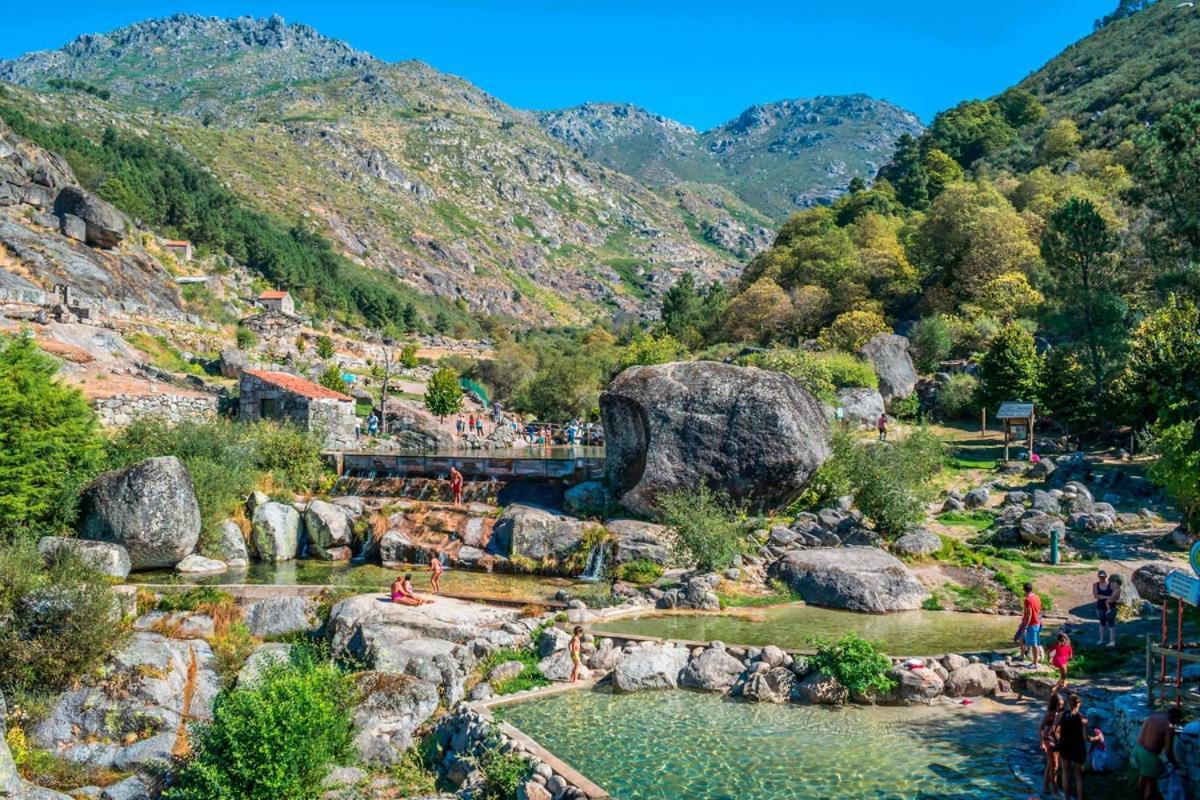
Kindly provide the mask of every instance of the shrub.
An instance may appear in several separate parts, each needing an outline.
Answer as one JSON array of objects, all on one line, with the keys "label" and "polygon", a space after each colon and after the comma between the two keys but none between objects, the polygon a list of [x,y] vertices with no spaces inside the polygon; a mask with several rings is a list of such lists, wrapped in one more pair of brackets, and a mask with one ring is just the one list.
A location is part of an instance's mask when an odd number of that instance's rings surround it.
[{"label": "shrub", "polygon": [[744,541],[743,531],[734,518],[735,511],[726,495],[703,486],[695,490],[682,490],[658,497],[657,508],[661,522],[668,528],[672,537],[675,554],[682,562],[694,564],[697,569],[704,571],[720,570],[729,567],[735,554],[741,551]]},{"label": "shrub", "polygon": [[0,509],[0,535],[11,535],[18,528],[29,525],[59,526],[70,523],[74,517],[76,489],[98,467],[102,445],[95,416],[83,395],[78,390],[54,379],[59,365],[39,349],[31,336],[0,336]]},{"label": "shrub", "polygon": [[877,334],[891,332],[890,328],[881,314],[872,310],[857,309],[841,313],[818,337],[818,345],[827,350],[840,350],[855,353]]},{"label": "shrub", "polygon": [[668,333],[658,337],[644,334],[637,337],[619,352],[618,371],[637,365],[653,365],[678,361],[686,356],[687,350],[680,341]]},{"label": "shrub", "polygon": [[889,404],[888,409],[890,413],[899,419],[911,421],[919,419],[921,415],[921,405],[919,396],[915,393],[905,397],[893,399]]},{"label": "shrub", "polygon": [[248,350],[254,347],[257,343],[257,338],[253,331],[243,326],[239,325],[235,331],[235,339],[238,349],[243,350]]},{"label": "shrub", "polygon": [[848,387],[878,387],[878,379],[873,367],[866,361],[848,353],[840,352],[816,352],[797,349],[777,348],[763,352],[755,353],[738,360],[740,364],[784,373],[794,378],[810,393],[822,400],[832,402],[836,399],[835,390]]},{"label": "shrub", "polygon": [[121,641],[125,631],[119,623],[119,603],[106,577],[90,569],[69,553],[63,551],[47,565],[37,549],[33,537],[22,537],[0,547],[0,659],[0,693],[34,690],[48,692],[61,690],[101,663]]},{"label": "shrub", "polygon": [[853,693],[863,695],[873,692],[886,693],[895,687],[895,681],[891,675],[891,661],[878,645],[865,639],[854,633],[847,633],[835,642],[819,637],[809,637],[808,641],[816,647],[816,653],[809,657],[809,663],[815,670],[835,678]]},{"label": "shrub", "polygon": [[535,649],[538,635],[534,635],[532,647],[523,649],[515,648],[503,648],[491,653],[480,662],[479,669],[484,680],[490,680],[492,673],[499,665],[509,661],[519,661],[525,666],[518,675],[491,684],[496,695],[508,694],[549,685],[550,681],[543,676],[537,667],[539,656]]},{"label": "shrub", "polygon": [[195,756],[181,769],[178,784],[162,795],[169,800],[219,800],[235,797],[251,800],[304,800],[321,796],[321,782],[332,764],[344,761],[350,755],[353,690],[350,680],[331,663],[318,662],[311,652],[299,648],[288,663],[268,664],[256,685],[224,691],[214,703],[212,722],[197,728]]},{"label": "shrub", "polygon": [[459,382],[459,374],[452,367],[443,367],[436,371],[428,383],[424,397],[424,404],[431,413],[441,418],[457,413],[462,407],[463,397]]},{"label": "shrub", "polygon": [[317,342],[316,350],[318,357],[324,360],[329,360],[334,356],[335,350],[333,341],[330,336],[324,334],[318,337]]},{"label": "shrub", "polygon": [[1196,446],[1196,431],[1197,421],[1193,420],[1169,426],[1155,426],[1150,448],[1158,457],[1150,468],[1150,478],[1165,489],[1168,495],[1176,501],[1192,529],[1196,530],[1200,522],[1200,450]]},{"label": "shrub", "polygon": [[936,371],[940,362],[951,356],[955,343],[955,337],[951,326],[943,316],[936,315],[922,319],[913,325],[909,337],[916,367],[922,373],[930,373]]},{"label": "shrub", "polygon": [[332,365],[320,373],[318,383],[322,386],[336,392],[345,393],[347,389],[346,382],[339,367],[335,365]]},{"label": "shrub", "polygon": [[617,580],[640,584],[652,583],[663,575],[663,567],[659,564],[648,559],[639,558],[619,565],[614,569],[614,576]]},{"label": "shrub", "polygon": [[965,373],[957,373],[950,376],[949,380],[938,389],[936,396],[936,406],[944,418],[952,420],[965,418],[975,409],[978,386],[978,380],[972,375]]},{"label": "shrub", "polygon": [[517,752],[502,752],[498,746],[499,735],[495,734],[493,746],[488,747],[478,761],[478,767],[483,776],[483,785],[476,796],[483,800],[515,800],[518,788],[528,777],[531,771],[530,763]]},{"label": "shrub", "polygon": [[886,443],[858,442],[844,432],[835,432],[832,455],[817,473],[815,492],[821,499],[827,501],[844,494],[852,494],[856,506],[885,534],[897,534],[921,521],[925,515],[925,504],[931,497],[930,481],[944,468],[945,459],[942,444],[925,429],[917,429],[901,440]]}]

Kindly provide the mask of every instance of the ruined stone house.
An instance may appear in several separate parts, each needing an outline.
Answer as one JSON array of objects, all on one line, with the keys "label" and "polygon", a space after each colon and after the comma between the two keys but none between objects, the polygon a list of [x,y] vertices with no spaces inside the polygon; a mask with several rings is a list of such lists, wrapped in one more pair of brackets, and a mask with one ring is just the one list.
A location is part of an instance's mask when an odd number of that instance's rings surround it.
[{"label": "ruined stone house", "polygon": [[257,304],[269,312],[275,312],[295,316],[295,311],[294,302],[290,294],[285,291],[272,290],[262,292],[256,299]]},{"label": "ruined stone house", "polygon": [[298,376],[287,373],[261,370],[243,370],[240,380],[239,419],[246,422],[268,419],[294,423],[305,429],[319,433],[324,438],[324,447],[331,450],[346,449],[354,446],[356,425],[355,404],[351,397]]}]

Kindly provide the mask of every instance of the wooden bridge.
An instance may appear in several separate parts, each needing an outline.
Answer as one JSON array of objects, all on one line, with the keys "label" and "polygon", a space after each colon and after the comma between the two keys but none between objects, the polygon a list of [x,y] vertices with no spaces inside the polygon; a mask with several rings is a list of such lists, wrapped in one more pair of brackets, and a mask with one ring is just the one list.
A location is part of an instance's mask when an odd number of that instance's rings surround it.
[{"label": "wooden bridge", "polygon": [[534,481],[574,483],[601,478],[604,472],[604,447],[558,446],[551,448],[525,448],[501,451],[466,451],[423,454],[417,453],[338,452],[326,454],[334,463],[339,476],[378,478],[447,478],[451,467],[457,468],[467,480]]}]

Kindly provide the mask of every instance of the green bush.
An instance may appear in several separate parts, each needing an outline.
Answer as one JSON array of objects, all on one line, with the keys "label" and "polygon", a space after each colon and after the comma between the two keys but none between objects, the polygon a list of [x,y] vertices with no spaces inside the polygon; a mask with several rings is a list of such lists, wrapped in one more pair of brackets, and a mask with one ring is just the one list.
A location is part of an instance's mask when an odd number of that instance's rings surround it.
[{"label": "green bush", "polygon": [[185,421],[173,426],[158,418],[142,418],[127,426],[108,443],[107,458],[110,468],[123,467],[149,457],[175,455],[183,461],[192,477],[202,517],[201,552],[211,552],[219,538],[221,521],[233,513],[245,495],[268,478],[272,485],[295,491],[310,490],[319,479],[324,468],[320,456],[321,442],[312,434],[293,426],[264,421],[252,424],[240,424],[225,420],[199,422]]},{"label": "green bush", "polygon": [[0,692],[9,694],[29,691],[52,692],[61,690],[100,664],[120,642],[125,630],[120,623],[120,606],[108,578],[92,570],[65,551],[47,565],[37,549],[34,537],[21,536],[8,545],[0,545],[0,654]]},{"label": "green bush", "polygon": [[663,567],[659,564],[648,559],[639,558],[619,565],[614,569],[614,576],[617,580],[640,584],[651,584],[663,575]]},{"label": "green bush", "polygon": [[483,776],[483,785],[476,796],[483,800],[516,800],[518,787],[528,778],[531,772],[531,766],[525,758],[516,752],[502,752],[499,748],[499,735],[495,734],[494,740],[478,760],[478,767]]},{"label": "green bush", "polygon": [[253,331],[243,326],[239,325],[235,331],[235,339],[238,349],[245,351],[254,347],[257,343],[257,337]]},{"label": "green bush", "polygon": [[858,387],[877,388],[878,378],[872,366],[868,362],[849,353],[834,351],[817,352],[791,348],[775,348],[763,352],[755,353],[739,359],[738,364],[784,373],[797,380],[806,390],[823,401],[832,402],[836,400],[836,391],[841,388]]},{"label": "green bush", "polygon": [[921,416],[921,405],[919,396],[914,392],[906,397],[894,399],[889,403],[888,409],[891,414],[901,420],[912,421],[919,419]]},{"label": "green bush", "polygon": [[321,782],[333,764],[344,762],[351,750],[351,713],[355,694],[350,680],[331,663],[319,662],[309,650],[297,649],[290,662],[268,665],[256,685],[221,692],[214,704],[212,722],[197,728],[195,756],[181,770],[178,783],[162,795],[168,800],[223,800],[236,797],[245,800],[306,800],[322,796]]},{"label": "green bush", "polygon": [[965,373],[957,373],[951,375],[949,380],[937,390],[936,399],[936,404],[939,411],[945,419],[954,420],[968,417],[976,407],[976,399],[978,387],[978,380],[972,375]]},{"label": "green bush", "polygon": [[674,336],[667,334],[657,337],[646,334],[637,337],[621,350],[618,361],[618,369],[623,370],[634,365],[654,365],[683,360],[687,354],[686,348]]},{"label": "green bush", "polygon": [[39,349],[31,336],[0,336],[0,538],[13,535],[17,529],[27,526],[62,527],[74,519],[78,486],[98,467],[102,444],[95,415],[79,390],[54,379],[59,365]]},{"label": "green bush", "polygon": [[745,535],[735,518],[736,511],[726,495],[703,486],[691,491],[683,490],[660,496],[656,502],[660,520],[670,533],[675,554],[684,563],[690,563],[703,572],[729,568],[735,555],[743,550]]},{"label": "green bush", "polygon": [[809,664],[817,671],[835,678],[853,693],[863,695],[874,692],[887,693],[896,686],[891,674],[891,661],[878,645],[865,639],[854,633],[847,633],[835,642],[819,637],[809,637],[808,641],[816,647],[816,653],[809,657]]},{"label": "green bush", "polygon": [[955,345],[955,332],[944,316],[936,315],[922,319],[914,324],[909,334],[915,365],[920,373],[931,373],[937,370],[940,362],[950,357]]}]

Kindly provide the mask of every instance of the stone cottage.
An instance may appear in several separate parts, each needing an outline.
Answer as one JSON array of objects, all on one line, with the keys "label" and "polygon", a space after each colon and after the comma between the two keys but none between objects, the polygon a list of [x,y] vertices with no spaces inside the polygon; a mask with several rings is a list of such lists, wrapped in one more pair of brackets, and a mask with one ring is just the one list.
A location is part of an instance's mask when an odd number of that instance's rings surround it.
[{"label": "stone cottage", "polygon": [[285,291],[272,290],[262,292],[257,298],[257,304],[269,312],[276,312],[294,316],[295,312],[294,302],[290,294]]},{"label": "stone cottage", "polygon": [[187,263],[191,261],[193,256],[193,248],[191,242],[187,240],[164,240],[163,245],[164,249],[173,254],[180,263]]},{"label": "stone cottage", "polygon": [[298,376],[286,373],[261,370],[243,370],[240,379],[239,419],[247,422],[263,419],[270,419],[292,422],[308,430],[317,432],[324,437],[324,448],[332,450],[354,447],[356,425],[355,404],[353,398]]}]

